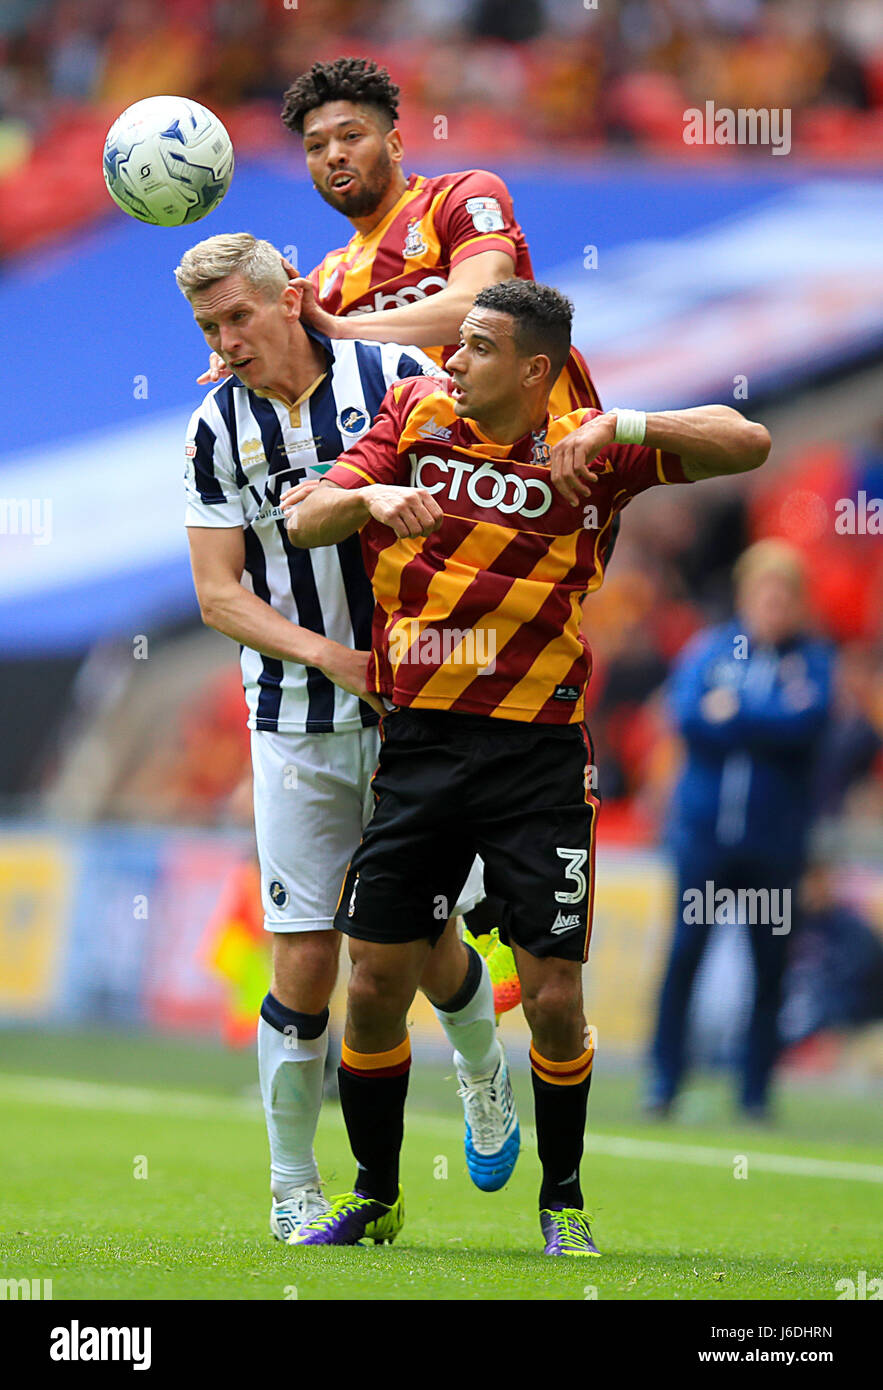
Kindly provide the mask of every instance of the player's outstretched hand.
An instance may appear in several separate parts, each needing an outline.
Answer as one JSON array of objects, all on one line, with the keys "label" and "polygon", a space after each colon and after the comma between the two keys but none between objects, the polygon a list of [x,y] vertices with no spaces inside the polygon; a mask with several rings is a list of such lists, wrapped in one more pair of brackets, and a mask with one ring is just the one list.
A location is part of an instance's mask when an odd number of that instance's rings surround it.
[{"label": "player's outstretched hand", "polygon": [[551,449],[550,460],[551,480],[556,489],[572,507],[578,505],[580,499],[590,495],[590,484],[597,481],[598,475],[588,467],[601,450],[613,443],[616,426],[616,417],[602,414],[594,417],[566,436]]},{"label": "player's outstretched hand", "polygon": [[368,652],[350,649],[334,642],[329,642],[327,647],[328,655],[321,668],[324,674],[336,684],[350,693],[356,695],[380,715],[385,714],[385,708],[379,696],[367,690],[368,665],[372,655]]},{"label": "player's outstretched hand", "polygon": [[410,538],[429,535],[439,530],[443,519],[443,513],[440,506],[426,489],[375,484],[364,489],[363,494],[369,513],[374,519],[391,528],[399,538]]},{"label": "player's outstretched hand", "polygon": [[231,369],[227,367],[219,353],[211,352],[209,368],[197,378],[197,384],[214,384],[232,375]]}]

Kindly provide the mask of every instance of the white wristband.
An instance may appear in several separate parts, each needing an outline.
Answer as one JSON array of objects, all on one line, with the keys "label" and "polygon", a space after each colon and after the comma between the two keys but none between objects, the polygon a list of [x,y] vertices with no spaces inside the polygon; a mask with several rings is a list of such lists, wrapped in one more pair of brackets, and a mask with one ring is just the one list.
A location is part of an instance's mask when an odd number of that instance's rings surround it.
[{"label": "white wristband", "polygon": [[616,415],[615,443],[624,444],[643,444],[646,433],[646,413],[643,411],[624,408],[613,408],[608,412]]}]

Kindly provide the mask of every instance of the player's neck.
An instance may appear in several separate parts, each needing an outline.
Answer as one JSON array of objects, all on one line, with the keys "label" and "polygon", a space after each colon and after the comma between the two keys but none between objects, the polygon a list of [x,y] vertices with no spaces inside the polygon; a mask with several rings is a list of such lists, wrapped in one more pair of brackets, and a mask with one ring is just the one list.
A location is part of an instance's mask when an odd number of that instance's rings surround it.
[{"label": "player's neck", "polygon": [[407,187],[407,179],[398,165],[395,170],[388,189],[382,200],[372,212],[363,217],[349,219],[355,230],[363,237],[368,235],[380,224],[406,191]]},{"label": "player's neck", "polygon": [[278,377],[256,389],[256,394],[263,396],[272,396],[282,400],[284,404],[291,406],[300,398],[326,369],[325,353],[321,344],[307,334],[299,322],[291,326],[290,347]]},{"label": "player's neck", "polygon": [[511,445],[528,433],[544,429],[547,423],[548,399],[529,405],[523,406],[519,409],[505,409],[491,417],[473,420],[483,435],[494,444]]}]

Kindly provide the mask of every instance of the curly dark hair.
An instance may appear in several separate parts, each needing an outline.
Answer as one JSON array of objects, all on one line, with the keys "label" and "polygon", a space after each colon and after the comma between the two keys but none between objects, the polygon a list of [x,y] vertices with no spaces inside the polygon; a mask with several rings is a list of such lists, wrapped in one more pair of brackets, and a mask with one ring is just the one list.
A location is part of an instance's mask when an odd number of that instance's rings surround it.
[{"label": "curly dark hair", "polygon": [[302,135],[305,118],[311,110],[328,102],[343,100],[373,107],[382,118],[385,131],[393,128],[398,116],[399,87],[393,83],[386,68],[378,68],[374,62],[363,58],[343,57],[329,63],[314,63],[309,71],[299,76],[285,92],[282,111],[282,122],[292,132]]},{"label": "curly dark hair", "polygon": [[488,309],[510,315],[515,321],[515,343],[518,353],[525,356],[543,353],[550,357],[553,381],[557,379],[569,355],[571,344],[571,331],[574,308],[572,301],[553,287],[513,277],[483,288],[474,298],[474,307]]}]

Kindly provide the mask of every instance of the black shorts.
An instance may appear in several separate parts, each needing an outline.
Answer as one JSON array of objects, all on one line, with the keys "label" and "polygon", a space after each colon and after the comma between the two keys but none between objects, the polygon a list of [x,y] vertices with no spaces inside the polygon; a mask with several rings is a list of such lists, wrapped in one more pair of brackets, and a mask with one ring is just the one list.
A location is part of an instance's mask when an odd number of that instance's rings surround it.
[{"label": "black shorts", "polygon": [[383,719],[381,753],[373,782],[376,809],[347,871],[334,923],[341,932],[363,940],[395,944],[422,939],[437,940],[459,896],[476,853],[484,859],[486,893],[504,902],[500,936],[536,956],[582,961],[587,958],[592,918],[595,830],[599,803],[593,792],[593,752],[585,725],[534,725],[482,716],[402,709]]}]

